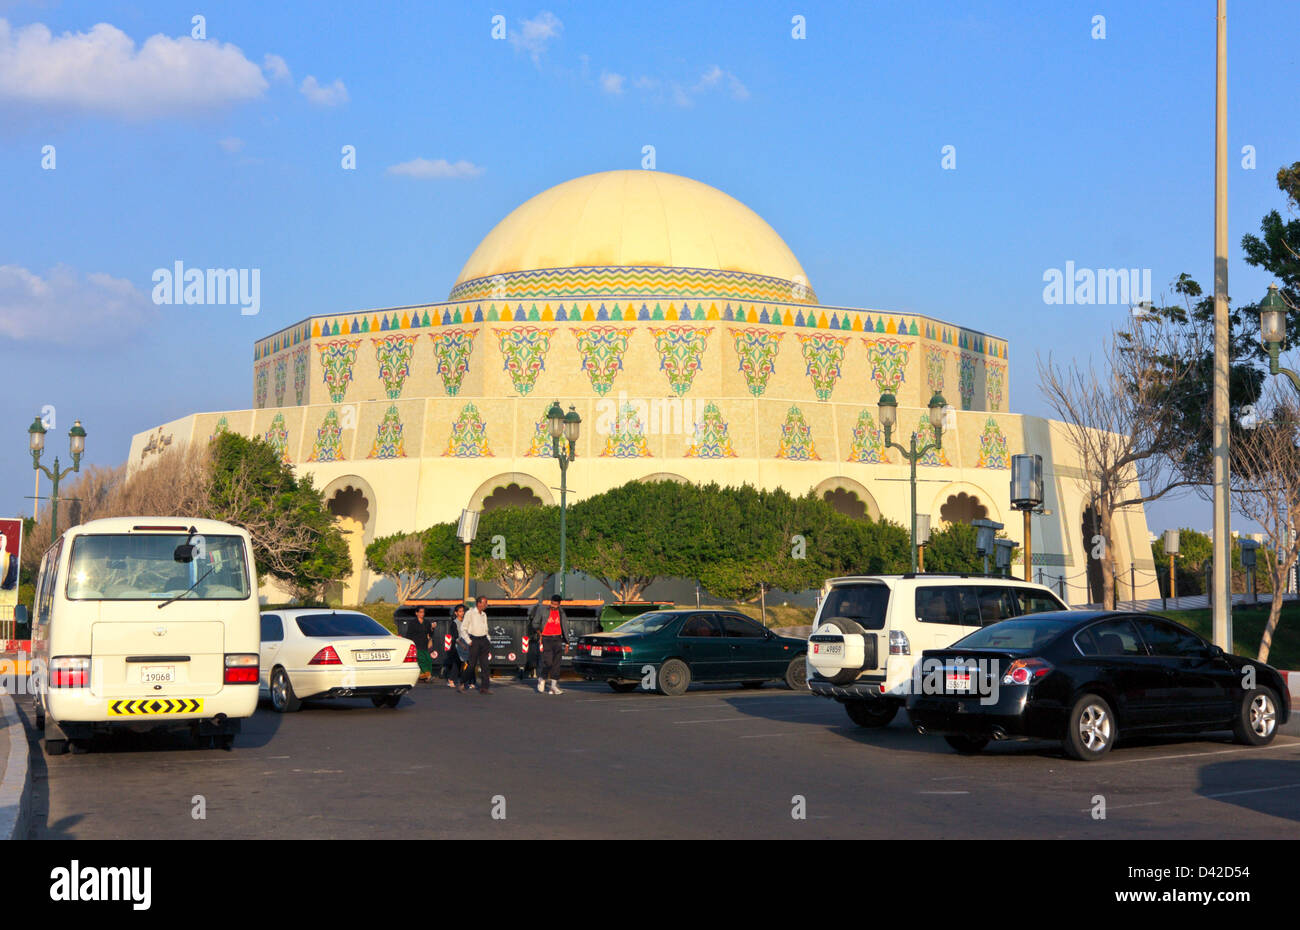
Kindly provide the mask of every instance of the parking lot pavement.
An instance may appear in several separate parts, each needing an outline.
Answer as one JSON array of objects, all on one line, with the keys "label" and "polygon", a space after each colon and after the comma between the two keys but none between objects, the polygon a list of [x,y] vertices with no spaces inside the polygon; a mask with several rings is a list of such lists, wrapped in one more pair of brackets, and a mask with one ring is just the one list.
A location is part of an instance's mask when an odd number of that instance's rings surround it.
[{"label": "parking lot pavement", "polygon": [[1161,738],[1119,747],[1099,763],[1069,761],[1053,743],[996,743],[979,756],[957,756],[941,739],[915,734],[902,714],[885,730],[857,729],[836,703],[770,686],[753,692],[722,686],[694,690],[678,699],[643,693],[615,694],[602,685],[566,681],[564,696],[539,696],[530,684],[500,681],[490,697],[422,685],[395,710],[375,709],[367,702],[320,702],[285,717],[260,709],[229,752],[192,749],[185,737],[128,734],[100,742],[89,755],[33,756],[35,836],[53,838],[673,837],[878,838],[1246,838],[1283,835],[1300,821],[1300,738],[1288,732],[1263,749],[1236,746],[1225,733],[1194,739]]}]

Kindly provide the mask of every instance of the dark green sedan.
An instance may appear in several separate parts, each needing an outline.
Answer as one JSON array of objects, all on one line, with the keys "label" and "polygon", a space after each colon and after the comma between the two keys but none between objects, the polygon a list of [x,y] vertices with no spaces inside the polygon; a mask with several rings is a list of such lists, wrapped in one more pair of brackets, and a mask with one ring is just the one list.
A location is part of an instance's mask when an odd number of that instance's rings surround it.
[{"label": "dark green sedan", "polygon": [[805,640],[776,635],[741,613],[722,610],[683,609],[654,611],[640,615],[612,631],[580,637],[573,662],[574,670],[588,680],[606,680],[615,691],[625,692],[643,688],[674,696],[684,693],[693,682],[737,682],[754,689],[769,681],[781,681],[794,690],[806,689]]}]

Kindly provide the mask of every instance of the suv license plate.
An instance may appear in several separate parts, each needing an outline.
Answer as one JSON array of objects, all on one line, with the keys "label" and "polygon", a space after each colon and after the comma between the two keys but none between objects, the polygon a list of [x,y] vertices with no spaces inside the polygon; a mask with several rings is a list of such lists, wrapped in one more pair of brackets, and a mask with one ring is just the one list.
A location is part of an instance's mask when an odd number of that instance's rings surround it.
[{"label": "suv license plate", "polygon": [[843,654],[843,643],[820,643],[814,645],[814,653],[826,655],[830,655],[839,656]]},{"label": "suv license plate", "polygon": [[388,661],[390,654],[388,651],[358,651],[354,652],[355,660],[360,662],[377,661]]},{"label": "suv license plate", "polygon": [[175,676],[175,666],[141,666],[141,682],[150,684],[161,683],[174,683],[176,679]]}]

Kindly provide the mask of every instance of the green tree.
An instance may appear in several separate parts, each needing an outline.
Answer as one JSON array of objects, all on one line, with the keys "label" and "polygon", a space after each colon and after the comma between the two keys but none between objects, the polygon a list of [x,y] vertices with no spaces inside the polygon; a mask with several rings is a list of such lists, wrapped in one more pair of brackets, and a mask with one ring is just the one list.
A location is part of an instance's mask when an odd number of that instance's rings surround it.
[{"label": "green tree", "polygon": [[395,585],[397,602],[401,604],[426,595],[427,590],[437,584],[444,575],[429,570],[432,562],[426,558],[427,537],[425,533],[400,533],[374,540],[366,547],[365,554],[368,567],[378,574],[391,579]]},{"label": "green tree", "polygon": [[511,598],[535,596],[559,567],[559,508],[555,506],[511,507],[486,511],[481,517],[476,538],[471,548],[472,570],[475,576],[495,583]]},{"label": "green tree", "polygon": [[[1283,193],[1290,218],[1284,222],[1278,210],[1272,210],[1261,220],[1259,237],[1249,234],[1243,236],[1241,244],[1247,263],[1266,270],[1278,281],[1281,294],[1289,307],[1287,335],[1283,346],[1284,352],[1300,345],[1300,218],[1295,217],[1300,210],[1300,161],[1279,169],[1276,177],[1277,187]],[[1250,307],[1253,317],[1246,329],[1251,357],[1262,361],[1267,357],[1258,337],[1257,303]]]},{"label": "green tree", "polygon": [[[927,572],[978,574],[984,573],[984,557],[978,554],[976,548],[977,530],[974,526],[963,523],[946,523],[931,532],[931,538],[925,549],[925,567]],[[994,571],[995,560],[994,553],[989,553],[990,571]],[[1013,563],[1020,550],[1018,546],[1012,550]],[[1008,538],[1004,532],[998,532],[997,538]]]},{"label": "green tree", "polygon": [[353,571],[346,541],[326,509],[321,492],[315,488],[310,475],[296,476],[269,443],[225,432],[211,443],[211,470],[207,516],[246,528],[252,537],[255,560],[260,570],[276,578],[300,601],[319,600],[327,585],[348,575]]}]

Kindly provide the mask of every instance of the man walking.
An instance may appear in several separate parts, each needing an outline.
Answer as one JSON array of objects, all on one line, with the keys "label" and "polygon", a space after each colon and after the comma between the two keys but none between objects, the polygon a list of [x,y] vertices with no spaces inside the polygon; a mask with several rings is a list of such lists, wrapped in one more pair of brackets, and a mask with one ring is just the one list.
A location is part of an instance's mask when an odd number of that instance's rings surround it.
[{"label": "man walking", "polygon": [[457,604],[453,607],[451,619],[448,623],[447,630],[443,640],[444,655],[443,662],[443,671],[448,687],[455,688],[461,677],[461,664],[455,644],[460,637],[463,620],[466,611],[464,604]]},{"label": "man walking", "polygon": [[[491,693],[489,650],[490,652],[489,630],[485,611],[488,599],[483,595],[475,600],[475,606],[466,612],[462,626],[462,637],[470,643],[468,666],[468,674],[472,676],[475,668],[479,673],[479,694],[486,695]],[[461,690],[467,690],[462,683]]]},{"label": "man walking", "polygon": [[561,671],[563,647],[568,640],[569,630],[567,616],[562,607],[562,598],[558,593],[552,597],[540,630],[542,647],[539,667],[537,692],[558,695],[564,693],[558,687],[558,678]]},{"label": "man walking", "polygon": [[546,598],[539,594],[537,602],[530,610],[526,626],[526,635],[529,641],[529,646],[525,654],[525,666],[520,678],[526,678],[535,673],[540,683],[543,679],[541,672],[542,657],[541,640],[542,630],[546,623],[549,616],[550,605]]}]

